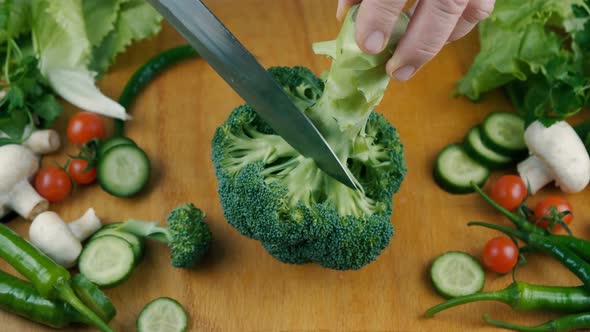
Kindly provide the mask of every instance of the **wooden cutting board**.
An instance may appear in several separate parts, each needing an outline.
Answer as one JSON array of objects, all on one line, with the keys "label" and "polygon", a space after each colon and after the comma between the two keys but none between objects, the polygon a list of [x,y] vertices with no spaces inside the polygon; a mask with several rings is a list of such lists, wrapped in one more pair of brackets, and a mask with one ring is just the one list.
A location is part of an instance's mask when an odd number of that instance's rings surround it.
[{"label": "wooden cutting board", "polygon": [[[409,171],[400,191],[394,198],[395,210],[392,218],[396,233],[390,245],[375,262],[358,271],[331,271],[312,264],[300,266],[286,265],[270,257],[259,243],[242,236],[224,220],[217,193],[217,183],[210,157],[213,132],[242,100],[201,60],[188,61],[166,72],[145,90],[130,111],[134,117],[128,125],[127,134],[143,146],[153,161],[154,172],[148,192],[134,199],[113,198],[96,186],[80,188],[67,201],[50,207],[68,220],[74,219],[93,206],[105,222],[110,223],[130,217],[149,220],[163,220],[171,208],[190,200],[205,211],[215,239],[210,255],[203,264],[191,271],[171,268],[166,247],[150,242],[144,260],[124,284],[106,291],[118,308],[118,315],[111,325],[118,331],[134,331],[137,314],[146,303],[159,296],[173,297],[183,304],[190,314],[190,331],[359,331],[444,331],[491,330],[482,321],[482,314],[487,312],[495,318],[533,324],[555,316],[545,313],[516,314],[504,305],[488,303],[472,304],[443,313],[433,319],[422,318],[424,310],[442,300],[433,290],[427,274],[431,260],[447,250],[461,250],[479,256],[484,243],[498,233],[476,228],[468,229],[466,223],[471,220],[484,220],[508,224],[475,195],[455,196],[445,193],[435,185],[431,174],[434,158],[444,145],[461,140],[469,128],[483,119],[488,112],[509,109],[507,101],[498,93],[489,94],[479,105],[451,96],[456,82],[466,72],[478,49],[477,36],[474,32],[466,38],[450,45],[408,83],[392,82],[379,109],[398,128],[404,143]],[[332,39],[340,29],[335,17],[336,0],[208,0],[208,5],[259,59],[263,65],[305,65],[317,73],[328,68],[329,61],[311,53],[311,42]],[[141,64],[160,51],[185,42],[167,25],[155,39],[132,46],[99,84],[106,94],[117,97],[130,76]],[[548,284],[572,285],[577,283],[575,278],[551,259],[536,255],[517,273],[520,280]],[[576,214],[573,229],[580,236],[590,236],[588,225],[590,191],[569,197]],[[0,311],[0,331],[52,331],[43,327]],[[488,274],[485,290],[498,289],[510,283],[511,277]],[[70,146],[46,159],[44,163],[65,162],[65,153],[74,151]],[[22,234],[27,233],[29,223],[19,219],[8,224]],[[76,110],[67,106],[67,112],[56,127],[63,133],[67,119]],[[0,268],[14,272],[2,262]],[[531,201],[550,192],[546,190]],[[80,326],[67,331],[81,331]]]}]

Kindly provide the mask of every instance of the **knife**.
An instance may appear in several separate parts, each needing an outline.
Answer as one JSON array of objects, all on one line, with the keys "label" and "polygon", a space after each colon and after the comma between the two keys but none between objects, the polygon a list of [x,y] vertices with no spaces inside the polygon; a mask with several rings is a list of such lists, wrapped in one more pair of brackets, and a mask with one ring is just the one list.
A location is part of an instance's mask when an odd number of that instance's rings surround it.
[{"label": "knife", "polygon": [[173,26],[210,65],[247,103],[251,105],[262,119],[270,125],[273,130],[302,155],[313,159],[321,170],[350,188],[357,189],[353,176],[341,162],[322,135],[304,113],[300,111],[274,79],[254,57],[200,0],[147,0],[151,5]]}]

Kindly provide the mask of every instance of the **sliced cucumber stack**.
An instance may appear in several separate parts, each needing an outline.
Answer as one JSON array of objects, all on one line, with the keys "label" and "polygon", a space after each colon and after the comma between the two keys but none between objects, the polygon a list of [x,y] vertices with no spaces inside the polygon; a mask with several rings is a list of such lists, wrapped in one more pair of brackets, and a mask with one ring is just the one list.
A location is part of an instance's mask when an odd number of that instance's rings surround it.
[{"label": "sliced cucumber stack", "polygon": [[514,161],[511,157],[501,154],[490,148],[483,142],[481,135],[480,127],[473,127],[468,133],[464,141],[464,145],[467,153],[474,159],[483,165],[490,168],[496,168],[504,166]]},{"label": "sliced cucumber stack", "polygon": [[516,161],[526,153],[526,146],[524,140],[524,121],[517,115],[513,113],[498,112],[489,114],[483,123],[470,129],[462,144],[451,144],[443,149],[436,160],[434,172],[435,180],[439,186],[450,193],[461,194],[473,192],[472,183],[482,186],[490,174],[490,170],[508,165]]},{"label": "sliced cucumber stack", "polygon": [[113,223],[103,227],[92,236],[90,240],[93,240],[107,235],[112,236],[120,237],[126,241],[131,245],[133,252],[136,264],[140,262],[140,261],[143,256],[145,245],[144,239],[133,234],[126,232],[120,232],[113,229],[120,223]]},{"label": "sliced cucumber stack", "polygon": [[154,300],[146,305],[140,314],[137,320],[137,328],[138,332],[183,332],[187,330],[188,320],[188,315],[180,303],[173,299],[165,297],[161,297]]},{"label": "sliced cucumber stack", "polygon": [[99,158],[105,155],[107,151],[116,146],[122,145],[126,145],[137,146],[135,142],[131,139],[127,137],[121,136],[114,136],[101,143],[100,146],[98,150],[98,154]]},{"label": "sliced cucumber stack", "polygon": [[472,256],[463,252],[451,251],[437,257],[433,263],[430,271],[432,281],[435,288],[442,296],[449,298],[474,294],[482,290],[485,282],[485,273],[483,268],[479,262]]},{"label": "sliced cucumber stack", "polygon": [[524,140],[525,124],[524,120],[515,113],[497,112],[487,116],[482,125],[482,139],[486,145],[495,151],[502,154],[515,157],[519,157],[526,154],[527,148]]},{"label": "sliced cucumber stack", "polygon": [[133,196],[143,190],[147,184],[150,176],[150,162],[145,152],[140,148],[134,145],[128,144],[119,144],[107,150],[99,159],[97,167],[97,175],[100,186],[107,192],[118,197],[128,197]]},{"label": "sliced cucumber stack", "polygon": [[437,158],[434,173],[434,177],[439,186],[448,192],[457,194],[473,192],[472,183],[482,186],[490,175],[490,170],[470,157],[461,144],[451,144],[443,149]]},{"label": "sliced cucumber stack", "polygon": [[78,267],[81,273],[89,280],[98,286],[103,288],[115,286],[127,279],[130,275],[135,265],[135,256],[132,247],[127,241],[120,237],[111,235],[104,235],[89,242],[85,247],[79,257]]}]

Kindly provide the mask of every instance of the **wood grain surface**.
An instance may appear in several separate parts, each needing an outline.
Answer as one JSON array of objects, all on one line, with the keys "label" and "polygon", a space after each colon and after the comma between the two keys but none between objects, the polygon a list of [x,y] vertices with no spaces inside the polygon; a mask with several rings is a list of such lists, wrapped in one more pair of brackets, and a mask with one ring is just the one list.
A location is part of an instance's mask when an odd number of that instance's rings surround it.
[{"label": "wood grain surface", "polygon": [[[548,313],[514,313],[505,305],[489,303],[472,304],[443,313],[430,320],[423,317],[425,309],[443,300],[433,290],[427,275],[429,265],[436,256],[449,250],[460,250],[479,255],[484,243],[497,233],[477,228],[469,229],[465,224],[472,219],[509,224],[475,195],[455,196],[445,193],[435,185],[431,174],[434,158],[444,145],[461,140],[469,128],[483,119],[489,111],[509,110],[509,105],[500,93],[493,93],[477,104],[452,96],[455,82],[466,72],[478,49],[477,36],[474,32],[466,38],[447,47],[408,83],[392,82],[378,109],[398,128],[404,143],[409,171],[400,191],[394,198],[395,210],[391,220],[395,226],[395,235],[390,245],[375,262],[358,271],[332,271],[313,265],[286,265],[270,257],[259,243],[242,236],[224,220],[217,193],[217,183],[210,157],[213,132],[242,100],[201,60],[188,61],[166,72],[145,90],[130,111],[134,117],[128,125],[127,134],[144,147],[155,165],[149,191],[134,199],[113,198],[95,186],[80,189],[66,201],[51,207],[67,220],[74,219],[93,206],[107,224],[131,217],[150,220],[163,220],[171,208],[190,200],[205,211],[215,239],[210,255],[202,265],[192,270],[182,270],[171,267],[166,248],[158,243],[149,243],[144,260],[125,284],[106,291],[118,308],[118,315],[111,325],[118,331],[134,331],[136,316],[147,302],[159,296],[174,297],[186,307],[190,315],[190,331],[450,331],[493,330],[482,322],[482,313],[488,313],[495,318],[530,324],[541,322],[555,316]],[[340,28],[335,16],[336,0],[208,0],[207,4],[257,57],[263,65],[305,65],[317,73],[328,68],[328,61],[311,53],[310,43],[334,38]],[[157,38],[132,46],[99,84],[106,94],[117,98],[129,77],[141,64],[160,51],[185,42],[166,24]],[[529,257],[529,264],[518,271],[517,279],[544,284],[572,285],[578,283],[573,276],[549,258],[535,255]],[[588,225],[590,191],[568,197],[575,208],[574,232],[581,236],[590,236]],[[47,331],[51,330],[0,311],[0,331]],[[511,282],[511,277],[488,274],[485,290],[502,288]],[[44,163],[65,162],[65,153],[74,151],[70,146],[45,159]],[[19,219],[8,225],[26,235],[29,223]],[[69,117],[75,110],[70,105],[57,126],[62,133]],[[531,202],[553,191],[546,189]],[[14,272],[2,262],[0,268]],[[66,331],[86,330],[78,326]]]}]

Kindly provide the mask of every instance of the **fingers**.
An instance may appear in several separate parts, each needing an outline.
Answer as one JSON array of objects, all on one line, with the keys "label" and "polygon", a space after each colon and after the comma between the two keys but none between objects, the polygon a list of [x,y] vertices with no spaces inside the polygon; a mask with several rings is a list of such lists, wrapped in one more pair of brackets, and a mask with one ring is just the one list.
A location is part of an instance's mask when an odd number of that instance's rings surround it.
[{"label": "fingers", "polygon": [[393,30],[395,24],[404,6],[406,0],[362,0],[356,20],[356,41],[360,48],[365,52],[371,54],[379,53],[383,50],[387,43]]},{"label": "fingers", "polygon": [[475,1],[471,1],[467,6],[461,17],[458,22],[448,41],[451,42],[459,39],[463,37],[473,29],[477,24],[479,22],[485,19],[490,15],[494,8],[495,0],[479,0]]},{"label": "fingers", "polygon": [[[418,4],[410,22],[407,31],[400,41],[393,56],[389,61],[387,65],[387,70],[393,78],[401,81],[405,81],[412,77],[416,71],[437,54],[447,42],[468,5],[469,0],[421,0]],[[474,2],[489,1],[487,0],[475,0]]]},{"label": "fingers", "polygon": [[363,0],[338,0],[337,13],[336,15],[338,20],[340,20],[340,21],[344,19],[350,7],[362,1]]}]

